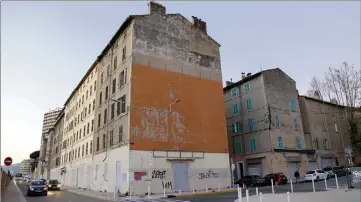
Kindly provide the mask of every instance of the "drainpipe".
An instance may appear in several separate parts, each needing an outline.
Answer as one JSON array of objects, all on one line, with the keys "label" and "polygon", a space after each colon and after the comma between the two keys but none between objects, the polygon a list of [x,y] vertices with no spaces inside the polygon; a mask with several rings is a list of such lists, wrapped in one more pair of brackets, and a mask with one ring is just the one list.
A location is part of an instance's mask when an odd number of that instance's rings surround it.
[{"label": "drainpipe", "polygon": [[[111,59],[110,63],[109,76],[107,70],[107,77],[109,77],[108,88],[108,93],[107,110],[107,114],[106,121],[107,119],[106,126],[106,133],[105,138],[106,136],[105,147],[105,158],[103,159],[103,163],[107,158],[107,153],[108,141],[109,123],[108,117],[111,112],[109,111],[111,99],[111,86],[112,82],[111,75],[113,74],[111,74],[113,66],[113,47],[111,47]],[[113,135],[114,137],[114,134]]]},{"label": "drainpipe", "polygon": [[276,158],[272,143],[271,132],[271,124],[272,120],[271,117],[272,119],[271,113],[271,109],[269,104],[267,104],[268,113],[269,125],[268,129],[268,133],[270,144],[270,148],[274,157],[274,160],[272,160],[272,173],[275,173],[274,164],[276,162],[274,162]]}]

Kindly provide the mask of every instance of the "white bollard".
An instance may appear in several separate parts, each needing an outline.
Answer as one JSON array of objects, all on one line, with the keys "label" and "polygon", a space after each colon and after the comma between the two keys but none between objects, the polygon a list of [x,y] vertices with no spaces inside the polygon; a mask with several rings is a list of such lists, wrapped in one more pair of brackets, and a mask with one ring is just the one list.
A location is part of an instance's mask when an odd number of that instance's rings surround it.
[{"label": "white bollard", "polygon": [[290,192],[287,192],[287,202],[290,202]]},{"label": "white bollard", "polygon": [[181,195],[181,189],[179,189],[179,195]]},{"label": "white bollard", "polygon": [[337,189],[339,189],[338,181],[337,176],[337,174],[335,174],[335,177]]},{"label": "white bollard", "polygon": [[208,186],[206,186],[206,192],[208,192]]},{"label": "white bollard", "polygon": [[315,192],[315,188],[314,179],[312,179],[313,192]]},{"label": "white bollard", "polygon": [[194,194],[195,194],[195,190],[194,187],[192,191],[193,193]]},{"label": "white bollard", "polygon": [[246,201],[249,202],[249,190],[247,188],[246,193]]},{"label": "white bollard", "polygon": [[245,188],[245,184],[243,184],[243,190]]},{"label": "white bollard", "polygon": [[218,183],[218,191],[220,191],[220,187]]},{"label": "white bollard", "polygon": [[147,198],[150,198],[150,185],[148,183],[148,194]]},{"label": "white bollard", "polygon": [[260,195],[260,202],[263,202],[262,197],[262,193],[261,191],[259,197]]},{"label": "white bollard", "polygon": [[132,193],[131,190],[131,184],[129,184],[129,195],[131,200],[132,195],[130,194]]},{"label": "white bollard", "polygon": [[325,190],[328,190],[327,181],[325,176],[324,180],[325,184]]},{"label": "white bollard", "polygon": [[274,194],[274,188],[273,179],[271,179],[271,180],[272,193]]},{"label": "white bollard", "polygon": [[242,202],[242,189],[239,188],[238,191],[238,202]]},{"label": "white bollard", "polygon": [[166,194],[165,187],[164,185],[163,191],[163,195],[165,198]]},{"label": "white bollard", "polygon": [[291,178],[290,182],[291,188],[291,193],[294,193],[293,188],[293,183]]},{"label": "white bollard", "polygon": [[259,195],[258,191],[258,187],[256,187],[256,195]]},{"label": "white bollard", "polygon": [[114,198],[116,198],[116,187],[114,187]]}]

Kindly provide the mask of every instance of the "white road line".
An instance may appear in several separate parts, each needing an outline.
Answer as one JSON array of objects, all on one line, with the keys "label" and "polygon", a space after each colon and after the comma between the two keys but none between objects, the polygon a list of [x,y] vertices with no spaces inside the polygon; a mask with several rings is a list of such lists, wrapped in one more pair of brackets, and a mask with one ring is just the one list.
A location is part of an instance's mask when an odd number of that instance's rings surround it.
[{"label": "white road line", "polygon": [[15,181],[14,179],[13,182],[17,188],[18,194],[19,192],[21,202],[27,202],[24,196],[19,187]]}]

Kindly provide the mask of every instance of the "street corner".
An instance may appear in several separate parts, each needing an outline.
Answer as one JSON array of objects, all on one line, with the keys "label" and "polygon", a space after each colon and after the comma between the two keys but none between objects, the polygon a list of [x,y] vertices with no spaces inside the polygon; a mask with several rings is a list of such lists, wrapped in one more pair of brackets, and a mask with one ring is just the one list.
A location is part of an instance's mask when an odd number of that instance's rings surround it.
[{"label": "street corner", "polygon": [[221,190],[223,191],[210,190],[207,192],[201,192],[189,193],[178,195],[168,195],[168,198],[174,197],[178,198],[185,197],[197,196],[208,195],[214,195],[221,194],[232,193],[237,192],[237,189],[232,189],[228,190]]}]

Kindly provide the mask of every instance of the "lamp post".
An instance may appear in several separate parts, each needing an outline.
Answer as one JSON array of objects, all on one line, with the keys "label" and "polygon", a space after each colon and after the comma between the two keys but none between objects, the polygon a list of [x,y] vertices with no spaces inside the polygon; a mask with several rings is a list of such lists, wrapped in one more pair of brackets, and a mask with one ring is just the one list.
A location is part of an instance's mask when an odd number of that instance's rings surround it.
[{"label": "lamp post", "polygon": [[180,99],[176,99],[175,101],[170,104],[169,105],[169,111],[171,114],[172,110],[172,105],[173,105],[181,101]]}]

